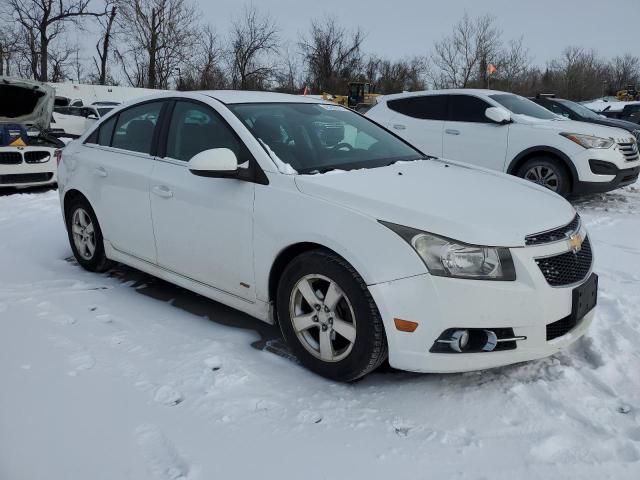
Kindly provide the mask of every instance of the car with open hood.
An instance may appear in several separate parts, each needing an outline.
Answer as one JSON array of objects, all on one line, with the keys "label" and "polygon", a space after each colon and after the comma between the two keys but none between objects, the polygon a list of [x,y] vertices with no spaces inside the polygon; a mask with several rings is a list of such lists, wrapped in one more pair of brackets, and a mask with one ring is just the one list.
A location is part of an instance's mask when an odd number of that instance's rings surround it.
[{"label": "car with open hood", "polygon": [[352,381],[372,371],[386,360],[395,368],[421,372],[458,372],[504,365],[548,356],[573,343],[585,333],[593,317],[597,294],[597,275],[593,273],[593,252],[586,229],[572,205],[544,187],[501,173],[431,157],[374,122],[346,108],[320,100],[274,93],[219,91],[161,93],[117,108],[63,152],[59,173],[59,195],[71,248],[79,264],[90,271],[106,271],[114,261],[126,264],[230,306],[266,322],[277,323],[293,353],[308,369],[335,380]]},{"label": "car with open hood", "polygon": [[64,143],[49,133],[54,101],[54,89],[40,82],[0,76],[0,187],[29,187],[55,184],[60,149],[64,147]]}]

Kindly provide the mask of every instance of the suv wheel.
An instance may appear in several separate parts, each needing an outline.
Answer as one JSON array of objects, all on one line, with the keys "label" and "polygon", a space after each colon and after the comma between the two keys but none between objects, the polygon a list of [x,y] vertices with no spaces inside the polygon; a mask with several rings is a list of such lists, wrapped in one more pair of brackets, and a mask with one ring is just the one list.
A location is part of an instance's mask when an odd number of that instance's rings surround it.
[{"label": "suv wheel", "polygon": [[387,358],[387,344],[382,320],[374,301],[363,280],[353,268],[339,256],[322,250],[315,250],[298,255],[285,269],[279,283],[277,295],[277,312],[281,330],[286,341],[303,365],[318,374],[338,381],[354,381],[375,369]]},{"label": "suv wheel", "polygon": [[527,180],[545,187],[565,197],[570,193],[571,179],[570,175],[566,167],[556,160],[549,157],[542,156],[532,158],[526,161],[520,168],[517,173],[518,176]]},{"label": "suv wheel", "polygon": [[83,198],[78,198],[73,200],[66,213],[67,228],[69,240],[72,250],[76,259],[81,266],[87,270],[95,272],[103,272],[109,269],[112,264],[105,255],[103,239],[99,223],[93,210],[87,201]]}]

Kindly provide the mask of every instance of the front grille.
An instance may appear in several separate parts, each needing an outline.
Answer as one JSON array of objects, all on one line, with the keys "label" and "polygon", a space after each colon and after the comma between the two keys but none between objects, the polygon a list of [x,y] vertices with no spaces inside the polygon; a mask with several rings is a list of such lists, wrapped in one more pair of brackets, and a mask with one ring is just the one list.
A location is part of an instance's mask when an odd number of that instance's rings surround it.
[{"label": "front grille", "polygon": [[578,320],[570,315],[562,319],[547,325],[546,328],[546,340],[549,341],[564,335],[573,329],[578,324]]},{"label": "front grille", "polygon": [[593,255],[588,237],[584,239],[580,252],[574,253],[571,251],[551,257],[541,258],[535,260],[548,283],[554,287],[571,285],[581,281],[586,277],[591,268]]},{"label": "front grille", "polygon": [[0,164],[8,165],[9,164],[18,164],[22,163],[22,156],[20,152],[0,152]]},{"label": "front grille", "polygon": [[49,160],[50,153],[46,151],[29,151],[24,153],[25,163],[43,163]]},{"label": "front grille", "polygon": [[580,218],[577,213],[573,220],[568,224],[562,227],[547,231],[529,235],[525,237],[525,245],[529,246],[550,243],[566,239],[572,234],[578,231],[580,224]]},{"label": "front grille", "polygon": [[638,130],[634,130],[632,133],[639,142],[640,142],[640,129],[636,129]]},{"label": "front grille", "polygon": [[618,147],[624,157],[626,161],[635,161],[640,158],[638,150],[637,143],[635,142],[628,143],[618,143]]},{"label": "front grille", "polygon": [[45,182],[51,180],[53,173],[49,172],[42,173],[15,174],[0,175],[0,184],[9,184],[32,183]]}]

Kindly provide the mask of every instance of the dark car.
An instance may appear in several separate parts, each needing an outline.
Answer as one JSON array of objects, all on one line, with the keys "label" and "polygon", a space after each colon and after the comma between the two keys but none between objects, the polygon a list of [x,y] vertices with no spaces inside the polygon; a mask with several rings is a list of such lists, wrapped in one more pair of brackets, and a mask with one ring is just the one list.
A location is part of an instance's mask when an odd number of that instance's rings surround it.
[{"label": "dark car", "polygon": [[557,114],[573,120],[620,128],[629,131],[640,141],[640,125],[631,121],[605,117],[594,112],[583,105],[569,100],[556,98],[552,96],[543,95],[539,95],[530,99],[556,114]]}]

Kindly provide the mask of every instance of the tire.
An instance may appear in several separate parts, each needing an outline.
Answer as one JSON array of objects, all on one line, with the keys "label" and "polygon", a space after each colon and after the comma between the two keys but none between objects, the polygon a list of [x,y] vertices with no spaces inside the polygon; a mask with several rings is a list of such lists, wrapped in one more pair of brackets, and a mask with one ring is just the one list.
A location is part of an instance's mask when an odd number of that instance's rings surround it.
[{"label": "tire", "polygon": [[[337,255],[323,250],[313,250],[301,254],[292,260],[285,269],[278,284],[276,304],[278,318],[282,334],[295,355],[305,367],[322,376],[338,381],[351,382],[374,370],[387,359],[388,350],[383,323],[376,305],[364,281],[351,265]],[[332,288],[331,294],[327,295],[330,284],[338,288]]]},{"label": "tire", "polygon": [[517,171],[517,176],[533,182],[545,187],[566,198],[571,192],[571,175],[567,168],[559,160],[546,156],[540,156],[531,158],[524,162]]},{"label": "tire", "polygon": [[[99,223],[95,214],[88,201],[82,197],[78,197],[71,202],[66,211],[66,223],[69,241],[74,255],[77,261],[84,269],[94,272],[103,272],[109,269],[113,264],[106,256],[104,249],[104,245],[103,238]],[[78,237],[82,237],[81,241]]]}]

